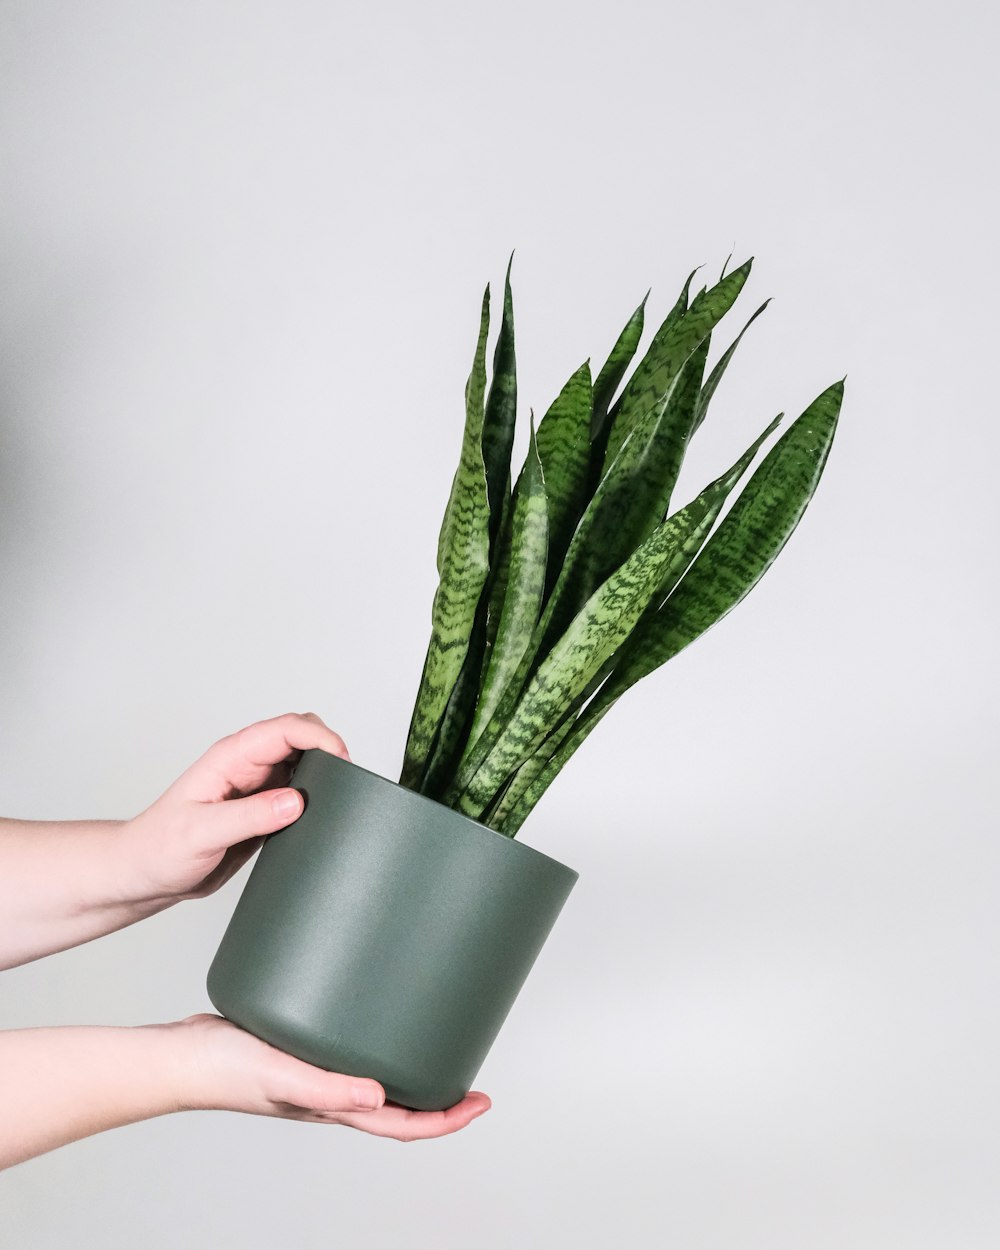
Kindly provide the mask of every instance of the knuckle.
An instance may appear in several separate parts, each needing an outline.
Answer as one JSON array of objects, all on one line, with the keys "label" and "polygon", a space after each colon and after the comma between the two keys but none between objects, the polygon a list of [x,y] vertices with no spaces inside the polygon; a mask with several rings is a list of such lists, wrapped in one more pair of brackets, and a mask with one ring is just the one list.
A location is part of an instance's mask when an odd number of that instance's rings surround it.
[{"label": "knuckle", "polygon": [[230,740],[237,754],[242,756],[247,750],[257,732],[257,723],[255,723],[244,727],[232,735]]}]

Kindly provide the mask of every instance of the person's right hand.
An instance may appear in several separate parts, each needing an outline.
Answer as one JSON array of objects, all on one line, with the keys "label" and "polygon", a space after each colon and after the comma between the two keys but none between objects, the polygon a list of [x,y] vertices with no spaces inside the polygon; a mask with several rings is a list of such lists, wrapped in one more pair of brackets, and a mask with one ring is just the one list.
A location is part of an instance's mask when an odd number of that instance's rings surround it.
[{"label": "person's right hand", "polygon": [[181,1061],[181,1109],[222,1109],[322,1123],[336,1123],[405,1142],[441,1136],[463,1128],[493,1105],[485,1092],[471,1092],[456,1105],[441,1111],[414,1111],[385,1100],[384,1090],[377,1081],[328,1072],[280,1051],[219,1016],[202,1013],[163,1027],[177,1031]]}]

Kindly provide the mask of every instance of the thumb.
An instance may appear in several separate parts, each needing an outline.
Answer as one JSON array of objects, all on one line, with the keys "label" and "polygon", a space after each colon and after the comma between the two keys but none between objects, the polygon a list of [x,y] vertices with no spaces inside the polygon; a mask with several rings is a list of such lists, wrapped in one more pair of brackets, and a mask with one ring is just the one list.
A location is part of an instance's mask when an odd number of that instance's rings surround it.
[{"label": "thumb", "polygon": [[259,792],[247,797],[198,804],[199,841],[208,849],[221,851],[246,840],[275,832],[294,822],[302,814],[304,803],[301,793],[293,788],[286,787]]}]

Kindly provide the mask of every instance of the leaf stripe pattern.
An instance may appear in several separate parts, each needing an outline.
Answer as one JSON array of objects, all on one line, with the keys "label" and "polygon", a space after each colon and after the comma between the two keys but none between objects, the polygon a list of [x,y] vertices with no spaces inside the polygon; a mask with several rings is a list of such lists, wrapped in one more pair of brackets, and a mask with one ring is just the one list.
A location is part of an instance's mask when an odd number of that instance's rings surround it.
[{"label": "leaf stripe pattern", "polygon": [[682,387],[664,407],[651,407],[626,440],[621,451],[597,489],[580,522],[547,603],[535,650],[544,653],[565,628],[593,591],[664,518],[684,448],[676,433],[687,427],[691,419],[690,402],[697,398],[704,358],[696,348],[696,359],[689,362],[696,375],[692,387]]},{"label": "leaf stripe pattern", "polygon": [[775,444],[680,583],[658,612],[641,622],[622,651],[620,664],[592,702],[587,706],[555,754],[544,765],[506,819],[503,832],[512,837],[567,760],[628,688],[676,655],[730,612],[753,588],[769,568],[796,527],[814,493],[825,466],[836,429],[843,397],[843,382],[838,382],[821,394]]},{"label": "leaf stripe pattern", "polygon": [[485,354],[489,322],[489,286],[483,296],[479,334],[472,368],[466,387],[466,420],[459,466],[455,474],[439,538],[437,563],[439,582],[432,605],[432,631],[406,746],[401,784],[419,788],[431,747],[467,651],[479,599],[489,568],[489,505],[482,447],[486,371]]},{"label": "leaf stripe pattern", "polygon": [[711,289],[700,292],[685,312],[668,317],[656,334],[645,356],[626,385],[616,409],[603,466],[607,470],[633,428],[652,410],[663,409],[685,362],[732,306],[744,286],[752,266],[752,257]]},{"label": "leaf stripe pattern", "polygon": [[634,357],[643,332],[645,305],[650,293],[648,290],[640,304],[629,319],[612,348],[608,358],[593,385],[593,396],[591,432],[591,440],[598,441],[606,429],[611,403],[629,365]]},{"label": "leaf stripe pattern", "polygon": [[652,596],[692,517],[672,517],[593,595],[528,684],[508,724],[455,805],[466,814],[479,817],[511,774],[536,748],[594,674],[630,632]]},{"label": "leaf stripe pattern", "polygon": [[589,430],[592,406],[592,389],[589,362],[585,362],[571,377],[544,416],[537,431],[537,448],[545,481],[549,530],[547,590],[551,584],[562,562],[586,500],[586,489],[590,452]]},{"label": "leaf stripe pattern", "polygon": [[566,383],[535,430],[532,416],[525,460],[512,493],[510,458],[515,429],[517,393],[510,256],[505,277],[503,310],[488,383],[489,286],[484,294],[474,360],[466,386],[462,451],[439,536],[431,634],[411,723],[400,782],[514,837],[553,779],[624,692],[715,625],[747,595],[774,561],[803,515],[825,468],[842,407],[843,382],[824,390],[777,440],[751,475],[750,467],[780,419],[773,421],[736,463],[685,506],[671,513],[673,492],[688,448],[744,336],[768,304],[759,306],[705,376],[715,329],[742,292],[753,262],[749,260],[691,296],[692,273],[643,354],[639,354],[648,294],[629,318],[594,381],[588,360]]},{"label": "leaf stripe pattern", "polygon": [[513,258],[512,252],[505,279],[503,308],[500,329],[494,353],[493,374],[486,403],[482,439],[483,456],[487,478],[490,513],[490,547],[492,555],[498,539],[505,506],[510,494],[511,471],[510,466],[516,416],[517,389],[512,295],[510,284],[510,275]]},{"label": "leaf stripe pattern", "polygon": [[715,624],[747,595],[774,561],[801,518],[820,480],[834,437],[843,398],[844,383],[839,381],[822,393],[789,428],[775,444],[676,589],[657,614],[632,640],[606,696],[624,689],[673,656]]},{"label": "leaf stripe pattern", "polygon": [[731,345],[726,350],[711,372],[702,390],[696,407],[691,434],[697,430],[705,418],[709,404],[744,335],[756,319],[764,312],[770,302],[769,298],[762,303],[745,324]]},{"label": "leaf stripe pattern", "polygon": [[659,590],[681,576],[707,535],[730,490],[749,465],[761,442],[774,429],[774,422],[727,473],[709,485],[694,501],[667,519],[591,597],[532,678],[505,728],[455,804],[468,814],[480,816],[510,775],[558,724],[603,665],[623,643]]},{"label": "leaf stripe pattern", "polygon": [[480,694],[469,739],[472,743],[493,714],[510,679],[518,668],[538,619],[544,590],[548,528],[546,486],[533,427],[528,455],[515,492],[510,564],[497,634]]}]

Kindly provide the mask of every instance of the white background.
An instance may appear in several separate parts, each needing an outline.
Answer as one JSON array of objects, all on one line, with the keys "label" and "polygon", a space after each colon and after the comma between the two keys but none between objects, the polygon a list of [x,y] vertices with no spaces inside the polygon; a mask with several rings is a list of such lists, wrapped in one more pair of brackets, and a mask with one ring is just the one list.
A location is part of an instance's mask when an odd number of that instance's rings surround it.
[{"label": "white background", "polygon": [[[756,255],[746,309],[775,297],[748,337],[689,456],[679,494],[689,496],[728,465],[779,409],[794,417],[825,385],[848,373],[842,421],[819,493],[775,567],[734,615],[624,699],[559,778],[520,836],[577,868],[582,876],[478,1080],[495,1107],[460,1135],[405,1147],[351,1131],[218,1113],[169,1117],[69,1146],[0,1178],[0,1231],[17,1250],[190,1247],[669,1247],[673,1250],[984,1250],[998,1245],[998,854],[989,766],[995,754],[996,505],[996,19],[986,4],[608,4],[54,3],[0,3],[0,265],[0,734],[3,814],[27,818],[128,817],[146,806],[215,739],[263,716],[313,709],[343,734],[359,764],[395,777],[427,637],[437,529],[456,461],[481,288],[490,279],[496,300],[512,247],[521,413],[541,412],[585,356],[598,363],[650,284],[649,321],[662,318],[690,268]],[[208,1008],[203,978],[244,876],[218,896],[0,977],[0,1024],[149,1023]]]}]

